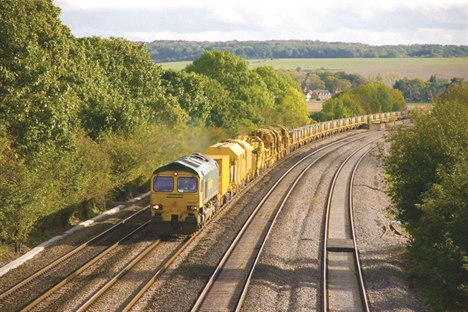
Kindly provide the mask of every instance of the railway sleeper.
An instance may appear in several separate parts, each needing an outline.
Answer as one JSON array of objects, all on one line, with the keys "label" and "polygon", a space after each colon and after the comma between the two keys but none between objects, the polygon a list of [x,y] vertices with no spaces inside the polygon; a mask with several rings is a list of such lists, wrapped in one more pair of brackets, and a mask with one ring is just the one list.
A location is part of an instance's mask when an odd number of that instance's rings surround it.
[{"label": "railway sleeper", "polygon": [[352,252],[355,250],[353,240],[351,239],[343,239],[329,238],[331,239],[327,239],[327,251],[338,252]]}]

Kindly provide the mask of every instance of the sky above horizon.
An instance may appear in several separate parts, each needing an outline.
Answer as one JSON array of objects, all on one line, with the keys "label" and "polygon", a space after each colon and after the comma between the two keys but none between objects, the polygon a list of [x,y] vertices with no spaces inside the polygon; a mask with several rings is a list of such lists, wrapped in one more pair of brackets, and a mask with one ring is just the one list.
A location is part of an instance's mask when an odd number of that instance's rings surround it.
[{"label": "sky above horizon", "polygon": [[104,38],[122,37],[132,41],[177,40],[202,41],[290,40],[316,40],[330,42],[358,42],[372,45],[423,44],[468,45],[468,0],[458,1],[345,1],[331,0],[320,2],[308,0],[266,1],[240,0],[58,0],[53,0],[53,4],[61,9],[60,20],[70,28],[74,36],[79,37],[99,36]]}]

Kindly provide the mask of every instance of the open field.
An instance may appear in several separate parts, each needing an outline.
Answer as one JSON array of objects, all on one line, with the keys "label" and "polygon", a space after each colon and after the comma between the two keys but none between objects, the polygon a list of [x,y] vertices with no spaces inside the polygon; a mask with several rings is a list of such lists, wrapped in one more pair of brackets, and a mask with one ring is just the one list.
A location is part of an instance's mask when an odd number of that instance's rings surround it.
[{"label": "open field", "polygon": [[[248,63],[251,68],[261,66],[271,66],[276,69],[294,69],[301,68],[301,70],[314,71],[321,69],[334,72],[337,71],[343,71],[347,73],[359,74],[366,78],[377,76],[379,73],[383,78],[387,72],[396,72],[400,73],[401,77],[413,78],[419,78],[426,81],[433,75],[443,78],[449,79],[454,77],[463,78],[468,82],[468,57],[463,58],[369,58],[311,59],[282,59],[248,60]],[[183,69],[189,62],[173,62],[169,63],[160,63],[163,68],[167,69],[171,68],[177,70]]]},{"label": "open field", "polygon": [[321,110],[322,109],[323,101],[309,101],[311,102],[307,102],[307,108],[309,112],[310,113],[317,112]]}]

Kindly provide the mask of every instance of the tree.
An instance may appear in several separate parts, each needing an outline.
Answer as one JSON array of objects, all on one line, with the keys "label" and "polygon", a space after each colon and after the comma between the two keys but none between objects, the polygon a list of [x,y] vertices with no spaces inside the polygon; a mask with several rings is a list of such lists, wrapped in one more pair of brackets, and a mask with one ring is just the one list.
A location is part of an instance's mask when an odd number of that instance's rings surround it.
[{"label": "tree", "polygon": [[315,118],[322,120],[328,120],[344,118],[354,116],[364,115],[363,110],[359,105],[358,99],[351,93],[343,92],[332,98],[325,101],[321,112]]},{"label": "tree", "polygon": [[301,83],[301,89],[318,90],[323,90],[326,88],[324,83],[317,74],[313,73],[307,73],[307,74],[304,79]]},{"label": "tree", "polygon": [[34,153],[39,153],[42,145],[60,145],[66,148],[78,127],[77,119],[78,102],[69,82],[73,77],[76,65],[71,54],[74,49],[70,30],[61,24],[59,17],[60,10],[52,5],[50,0],[38,1],[27,0],[23,1],[0,1],[0,82],[0,123],[5,124],[7,133],[14,138],[11,143],[16,152],[24,158],[35,157]]},{"label": "tree", "polygon": [[200,122],[204,125],[208,117],[213,106],[213,101],[209,98],[210,94],[208,92],[211,83],[218,83],[203,75],[181,71],[166,70],[162,76],[162,84],[165,89],[166,94],[174,97],[178,100],[180,107],[186,111],[192,123]]},{"label": "tree", "polygon": [[19,161],[15,156],[10,143],[6,138],[4,126],[0,126],[0,196],[2,199],[0,206],[0,241],[14,242],[15,246],[15,252],[19,252],[22,244],[27,238],[36,221],[41,217],[40,213],[41,203],[36,201],[37,193],[24,190],[30,190],[41,191],[40,182],[37,175],[29,174],[27,167],[23,161]]},{"label": "tree", "polygon": [[402,221],[411,236],[409,251],[410,258],[417,267],[417,274],[421,280],[429,301],[435,310],[460,311],[465,309],[468,298],[468,243],[466,230],[468,226],[468,181],[465,174],[468,169],[468,133],[466,129],[468,86],[456,86],[446,91],[433,101],[434,107],[430,114],[416,111],[413,117],[414,125],[401,131],[392,130],[389,140],[392,144],[386,162],[386,176],[389,183],[388,192],[394,204],[393,212],[396,218]]},{"label": "tree", "polygon": [[185,71],[189,72],[193,72],[204,75],[219,82],[222,85],[231,93],[235,94],[240,86],[248,86],[250,82],[249,79],[250,74],[249,73],[248,65],[245,60],[232,54],[227,51],[222,51],[216,50],[214,51],[206,52],[198,59],[186,66]]},{"label": "tree", "polygon": [[309,113],[305,104],[303,95],[299,91],[292,88],[287,89],[280,102],[275,112],[275,123],[283,125],[287,127],[292,128],[303,126],[309,124],[311,121],[309,117]]},{"label": "tree", "polygon": [[82,51],[80,55],[85,67],[90,70],[80,72],[79,96],[83,104],[80,111],[80,118],[84,127],[92,138],[98,138],[102,132],[113,132],[123,130],[130,130],[139,124],[168,122],[175,127],[186,121],[186,117],[179,105],[175,107],[169,106],[176,103],[165,100],[161,82],[162,69],[150,60],[146,47],[120,38],[104,39],[98,37],[78,39]]},{"label": "tree", "polygon": [[393,86],[397,80],[399,80],[401,78],[401,74],[397,72],[391,71],[389,71],[385,73],[384,77],[387,82],[390,86]]},{"label": "tree", "polygon": [[404,110],[406,103],[400,91],[388,88],[385,84],[373,82],[363,85],[361,85],[349,91],[340,92],[332,98],[325,101],[322,110],[319,114],[314,115],[314,118],[321,120],[327,120],[348,117],[357,116],[363,114],[368,114]]}]

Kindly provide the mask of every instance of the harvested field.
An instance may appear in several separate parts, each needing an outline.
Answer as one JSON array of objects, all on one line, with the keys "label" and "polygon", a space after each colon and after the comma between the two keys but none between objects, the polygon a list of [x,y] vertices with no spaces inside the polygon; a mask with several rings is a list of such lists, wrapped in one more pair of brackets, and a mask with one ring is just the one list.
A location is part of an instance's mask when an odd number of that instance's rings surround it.
[{"label": "harvested field", "polygon": [[306,102],[307,104],[307,108],[310,113],[312,113],[320,111],[322,108],[323,102],[321,101],[309,101],[311,102]]},{"label": "harvested field", "polygon": [[[427,81],[433,75],[442,78],[450,79],[454,77],[463,78],[468,82],[468,57],[462,58],[370,58],[366,59],[360,58],[312,59],[282,59],[246,60],[250,68],[262,66],[271,66],[275,69],[291,69],[295,70],[299,68],[303,71],[309,71],[314,72],[318,70],[324,70],[334,72],[342,71],[351,74],[359,74],[366,78],[371,78],[379,75],[385,80],[385,75],[389,72],[395,72],[400,74],[402,78],[406,77],[412,79],[418,78]],[[182,70],[189,62],[169,62],[159,64],[165,69],[169,69]]]}]

